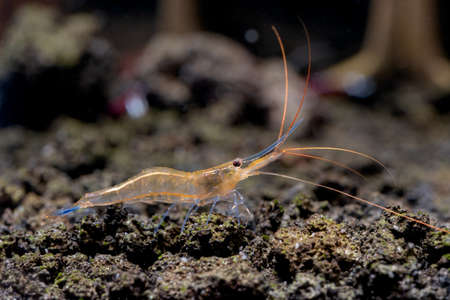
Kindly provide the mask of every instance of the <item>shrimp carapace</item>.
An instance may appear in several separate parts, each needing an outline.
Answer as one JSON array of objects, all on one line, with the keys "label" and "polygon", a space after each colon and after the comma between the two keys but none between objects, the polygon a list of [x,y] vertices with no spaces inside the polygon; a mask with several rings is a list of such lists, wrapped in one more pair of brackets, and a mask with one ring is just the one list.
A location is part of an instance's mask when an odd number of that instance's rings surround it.
[{"label": "shrimp carapace", "polygon": [[301,124],[300,116],[311,76],[311,44],[309,34],[304,23],[300,20],[306,35],[308,54],[308,64],[304,90],[293,119],[287,128],[287,132],[283,134],[288,101],[288,76],[286,55],[280,34],[274,26],[273,29],[281,50],[285,77],[285,93],[282,119],[278,137],[273,143],[261,151],[245,158],[238,158],[212,168],[190,172],[181,171],[169,168],[157,167],[145,170],[124,182],[102,190],[86,194],[70,208],[58,210],[54,215],[59,216],[65,215],[82,208],[102,206],[124,203],[142,202],[151,204],[164,203],[169,205],[155,229],[157,230],[171,209],[177,204],[185,204],[189,206],[188,211],[183,221],[182,232],[190,215],[202,206],[210,205],[207,222],[219,202],[228,204],[228,213],[240,220],[240,209],[244,207],[244,211],[251,215],[244,202],[244,197],[235,189],[239,182],[251,176],[262,175],[276,176],[300,182],[327,189],[401,217],[408,220],[448,234],[449,230],[435,226],[405,215],[367,200],[344,192],[331,187],[306,180],[278,173],[259,171],[264,167],[285,155],[298,156],[325,161],[346,169],[362,177],[359,172],[343,164],[323,157],[301,153],[303,151],[315,150],[338,151],[357,155],[373,161],[387,170],[385,166],[378,160],[366,154],[354,150],[334,147],[314,147],[280,148]]}]

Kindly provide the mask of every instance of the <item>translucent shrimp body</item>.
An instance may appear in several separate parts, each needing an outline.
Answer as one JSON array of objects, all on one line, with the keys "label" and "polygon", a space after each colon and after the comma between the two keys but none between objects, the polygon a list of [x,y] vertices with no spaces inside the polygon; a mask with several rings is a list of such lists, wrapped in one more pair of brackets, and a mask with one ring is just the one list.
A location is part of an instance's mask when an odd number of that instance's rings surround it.
[{"label": "translucent shrimp body", "polygon": [[[74,205],[83,208],[112,205],[122,203],[127,203],[142,202],[150,204],[163,203],[197,204],[201,205],[208,199],[212,197],[224,195],[229,193],[229,188],[233,189],[240,179],[234,180],[232,179],[239,177],[234,170],[233,162],[229,162],[222,165],[209,169],[192,172],[186,172],[164,167],[156,167],[144,170],[144,171],[122,183],[96,192],[86,194]],[[222,184],[227,181],[226,185]]]},{"label": "translucent shrimp body", "polygon": [[198,198],[204,191],[200,191],[194,183],[194,178],[191,173],[162,167],[156,167],[144,170],[137,175],[121,183],[111,187],[94,192],[85,194],[75,205],[81,208],[110,205],[115,204],[128,202],[129,203],[137,202],[154,203],[164,203],[181,202],[188,203],[192,202],[194,198]]},{"label": "translucent shrimp body", "polygon": [[123,203],[141,202],[151,204],[161,203],[192,204],[199,206],[208,205],[214,198],[218,199],[226,197],[235,192],[235,188],[239,182],[254,174],[254,172],[280,157],[282,152],[272,152],[281,141],[279,140],[259,153],[246,159],[237,159],[212,168],[190,172],[186,172],[164,167],[156,167],[144,170],[137,175],[117,185],[94,192],[85,194],[72,208],[60,210],[55,215],[64,215],[79,209],[100,206],[105,206]]}]

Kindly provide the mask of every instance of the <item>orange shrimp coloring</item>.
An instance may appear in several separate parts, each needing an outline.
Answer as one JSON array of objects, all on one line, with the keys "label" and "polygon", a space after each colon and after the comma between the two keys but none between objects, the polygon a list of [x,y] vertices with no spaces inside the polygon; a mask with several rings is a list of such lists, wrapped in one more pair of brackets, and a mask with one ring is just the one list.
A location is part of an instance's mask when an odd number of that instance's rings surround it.
[{"label": "orange shrimp coloring", "polygon": [[301,22],[306,35],[308,50],[308,61],[307,74],[303,94],[294,117],[284,134],[288,97],[288,82],[287,61],[283,43],[276,28],[272,26],[281,50],[283,62],[285,79],[285,89],[284,106],[281,125],[277,140],[261,151],[245,158],[239,158],[208,169],[186,172],[164,167],[155,167],[145,170],[124,182],[108,188],[86,194],[70,208],[58,210],[54,215],[61,216],[83,208],[112,205],[122,203],[132,203],[139,202],[151,204],[161,203],[170,204],[155,230],[157,230],[171,209],[177,204],[190,204],[189,208],[182,225],[182,232],[190,215],[200,207],[210,205],[207,223],[218,201],[230,203],[230,211],[239,221],[239,210],[242,206],[251,215],[244,202],[244,197],[236,190],[236,186],[242,181],[252,176],[261,175],[276,176],[301,182],[330,190],[361,202],[381,209],[398,216],[441,232],[450,233],[450,231],[408,216],[359,197],[349,194],[331,187],[282,174],[260,171],[264,167],[286,155],[306,157],[325,161],[347,169],[359,175],[357,171],[342,164],[322,157],[302,153],[302,151],[313,150],[326,150],[346,152],[357,155],[373,161],[386,169],[380,161],[366,154],[345,148],[327,147],[280,148],[301,123],[300,115],[307,91],[311,74],[311,50],[309,34],[304,23]]}]

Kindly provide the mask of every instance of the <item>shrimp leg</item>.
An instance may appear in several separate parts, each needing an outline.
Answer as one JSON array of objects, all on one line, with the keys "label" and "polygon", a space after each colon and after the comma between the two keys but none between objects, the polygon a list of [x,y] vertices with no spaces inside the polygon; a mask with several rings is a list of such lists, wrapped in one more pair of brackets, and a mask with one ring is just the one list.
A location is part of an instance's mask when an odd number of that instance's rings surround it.
[{"label": "shrimp leg", "polygon": [[209,211],[208,217],[207,220],[206,224],[207,226],[209,222],[212,214],[215,208],[215,207],[220,200],[220,198],[221,197],[217,196],[213,198],[213,202]]},{"label": "shrimp leg", "polygon": [[232,211],[234,211],[234,215],[237,220],[239,225],[240,225],[241,222],[240,221],[239,207],[238,200],[238,196],[239,192],[236,190],[234,190],[233,193],[233,202]]},{"label": "shrimp leg", "polygon": [[176,205],[176,203],[172,203],[174,204],[171,204],[161,217],[161,219],[154,231],[154,234],[156,234],[162,224],[172,208]]},{"label": "shrimp leg", "polygon": [[[198,200],[190,206],[187,212],[182,225],[181,229],[181,233],[183,232],[187,221],[191,214],[197,210],[198,208]],[[195,207],[195,211],[194,209]]]}]

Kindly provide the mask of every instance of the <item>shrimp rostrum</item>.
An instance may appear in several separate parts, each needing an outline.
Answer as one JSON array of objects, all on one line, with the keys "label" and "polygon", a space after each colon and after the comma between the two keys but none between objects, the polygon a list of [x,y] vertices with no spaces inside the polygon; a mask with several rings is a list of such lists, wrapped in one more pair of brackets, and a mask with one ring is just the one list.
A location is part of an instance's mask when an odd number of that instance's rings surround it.
[{"label": "shrimp rostrum", "polygon": [[286,57],[284,47],[278,32],[274,26],[273,29],[281,49],[284,68],[285,85],[284,109],[278,138],[270,145],[261,151],[245,158],[238,158],[214,167],[207,169],[190,172],[186,172],[164,167],[156,167],[144,170],[140,173],[124,182],[108,188],[86,194],[70,208],[58,210],[55,215],[59,216],[68,214],[79,209],[102,206],[107,206],[122,203],[133,203],[138,202],[150,204],[169,204],[168,208],[160,220],[157,230],[171,209],[178,204],[187,204],[189,208],[182,226],[182,231],[190,215],[200,207],[210,206],[208,220],[219,202],[229,205],[228,212],[239,220],[240,209],[244,208],[247,213],[251,214],[245,205],[244,198],[236,189],[237,185],[242,181],[252,176],[259,175],[276,176],[312,185],[330,190],[371,206],[374,206],[413,222],[418,223],[438,231],[450,233],[447,229],[440,228],[382,206],[365,199],[352,195],[328,186],[282,174],[261,171],[262,168],[286,155],[306,157],[325,161],[347,169],[359,175],[357,171],[337,162],[318,156],[309,155],[303,152],[310,150],[323,150],[347,152],[371,160],[384,167],[382,163],[369,155],[349,149],[332,147],[317,147],[281,148],[288,138],[301,123],[300,113],[304,102],[311,74],[311,54],[309,33],[302,22],[306,34],[308,49],[308,65],[304,91],[293,119],[285,132],[284,131],[288,97],[288,78]]}]

